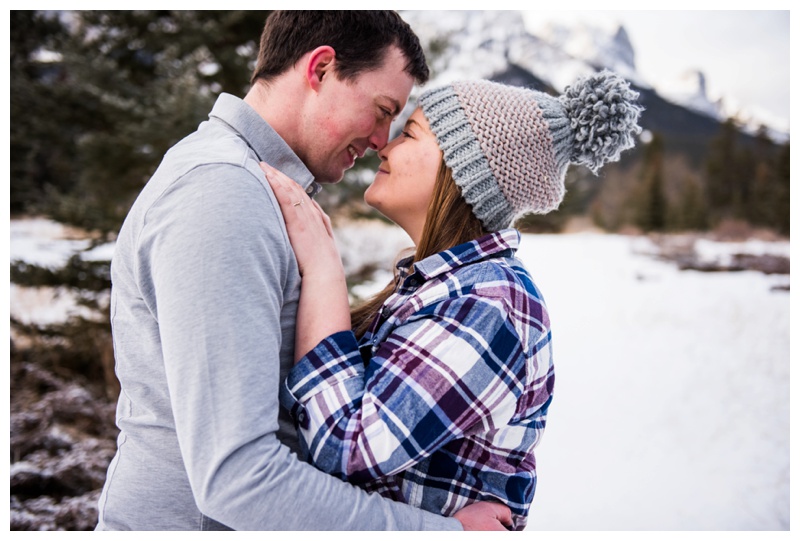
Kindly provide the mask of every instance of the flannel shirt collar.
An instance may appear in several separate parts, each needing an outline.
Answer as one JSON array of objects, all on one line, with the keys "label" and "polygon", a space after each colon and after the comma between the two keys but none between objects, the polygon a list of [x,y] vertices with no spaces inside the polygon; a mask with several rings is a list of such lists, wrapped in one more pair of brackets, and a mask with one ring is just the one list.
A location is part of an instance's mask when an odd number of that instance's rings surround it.
[{"label": "flannel shirt collar", "polygon": [[410,267],[412,257],[405,258],[397,264],[401,284],[412,287],[460,267],[479,261],[495,257],[512,256],[518,248],[521,237],[519,231],[513,228],[508,228],[456,246],[428,257]]}]

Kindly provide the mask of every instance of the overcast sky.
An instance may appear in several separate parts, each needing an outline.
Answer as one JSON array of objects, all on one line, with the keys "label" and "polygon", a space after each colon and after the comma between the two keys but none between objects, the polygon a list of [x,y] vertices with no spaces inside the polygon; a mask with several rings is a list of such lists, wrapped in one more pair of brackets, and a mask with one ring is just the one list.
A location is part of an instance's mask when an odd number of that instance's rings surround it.
[{"label": "overcast sky", "polygon": [[[774,119],[784,119],[788,130],[789,99],[789,11],[690,11],[680,10],[658,11],[592,11],[575,10],[571,11],[526,11],[526,24],[531,28],[548,21],[580,21],[604,24],[619,22],[625,27],[635,51],[637,70],[645,79],[658,88],[672,84],[687,70],[698,69],[705,74],[708,93],[711,98],[727,95],[753,111],[762,110]],[[761,4],[767,6],[781,3],[765,1]]]}]

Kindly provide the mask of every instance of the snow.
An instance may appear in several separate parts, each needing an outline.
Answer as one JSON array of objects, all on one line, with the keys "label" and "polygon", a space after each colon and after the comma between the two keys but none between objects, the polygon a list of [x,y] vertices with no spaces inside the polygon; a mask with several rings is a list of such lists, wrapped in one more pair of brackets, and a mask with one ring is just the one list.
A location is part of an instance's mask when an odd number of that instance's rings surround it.
[{"label": "snow", "polygon": [[[550,530],[785,530],[789,528],[789,293],[772,289],[778,279],[788,284],[788,276],[768,276],[757,272],[707,273],[678,270],[675,265],[654,259],[655,249],[646,238],[589,233],[553,235],[524,235],[519,254],[544,294],[552,321],[556,374],[555,394],[544,436],[537,450],[539,481],[527,531]],[[398,228],[378,222],[336,224],[336,238],[349,274],[369,265],[380,269],[376,281],[360,285],[358,296],[366,296],[386,283],[399,250],[410,245],[410,239]],[[86,245],[66,237],[53,223],[11,221],[11,258],[36,262],[62,260]],[[713,243],[703,240],[696,245],[701,254],[716,258],[728,253],[788,255],[788,242]],[[11,314],[33,310],[12,294]],[[47,241],[50,234],[60,235],[60,242]]]},{"label": "snow", "polygon": [[51,325],[65,321],[71,316],[82,317],[89,319],[95,319],[100,316],[88,308],[77,304],[78,296],[68,288],[60,287],[26,287],[11,283],[10,288],[10,316],[25,324]]},{"label": "snow", "polygon": [[574,235],[525,235],[519,254],[544,294],[551,314],[556,367],[555,397],[537,457],[540,479],[529,525],[529,530],[781,530],[789,527],[789,295],[772,289],[772,278],[753,272],[729,273],[680,272],[672,265],[637,254],[636,245],[641,239],[610,235],[578,234]]},{"label": "snow", "polygon": [[56,269],[64,265],[69,258],[76,252],[90,247],[90,240],[83,235],[75,238],[76,232],[64,225],[44,218],[29,218],[31,219],[12,220],[10,230],[10,261],[22,260],[35,265]]},{"label": "snow", "polygon": [[681,105],[710,117],[721,120],[727,117],[721,109],[722,105],[720,101],[711,101],[708,96],[706,89],[706,83],[705,76],[700,70],[688,70],[679,78],[670,85],[666,85],[659,89],[662,96],[666,99],[676,104]]},{"label": "snow", "polygon": [[[572,57],[585,63],[589,66],[602,66],[616,72],[625,78],[637,84],[644,84],[635,67],[635,53],[624,28],[618,25],[608,26],[593,24],[578,23],[572,26],[552,22],[544,25],[537,34],[553,49],[563,51]],[[549,69],[542,73],[549,73]],[[566,81],[566,85],[573,81]]]},{"label": "snow", "polygon": [[[789,293],[771,290],[778,283],[787,284],[788,277],[767,276],[756,272],[710,273],[679,271],[675,265],[654,259],[655,248],[646,238],[586,233],[563,235],[524,235],[518,254],[545,295],[552,322],[556,375],[555,394],[543,440],[537,450],[539,482],[527,530],[781,530],[789,527]],[[697,247],[702,256],[715,259],[734,253],[788,255],[789,243],[756,241],[741,243],[698,241]],[[384,264],[380,278],[361,287],[360,296],[374,292],[386,283],[391,265]],[[396,243],[381,252],[371,243],[368,258],[394,261]],[[395,235],[388,226],[375,227],[388,239]],[[381,236],[374,231],[365,234],[371,239]]]},{"label": "snow", "polygon": [[[114,246],[113,243],[106,243],[90,249],[91,241],[86,232],[43,218],[11,219],[10,228],[10,261],[21,260],[31,264],[54,269],[62,267],[72,255],[79,253],[83,259],[95,261],[110,261]],[[78,297],[73,291],[63,287],[42,287],[34,288],[10,284],[10,315],[23,323],[46,325],[61,322],[72,316],[99,317],[89,309],[76,303]]]}]

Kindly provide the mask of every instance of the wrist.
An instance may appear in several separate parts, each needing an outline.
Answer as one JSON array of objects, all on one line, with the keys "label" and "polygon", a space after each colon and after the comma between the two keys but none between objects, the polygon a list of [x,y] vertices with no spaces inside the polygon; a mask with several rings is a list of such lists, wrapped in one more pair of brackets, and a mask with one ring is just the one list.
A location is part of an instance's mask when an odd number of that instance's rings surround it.
[{"label": "wrist", "polygon": [[325,267],[321,266],[315,266],[303,269],[302,277],[304,286],[313,283],[318,283],[334,285],[335,284],[346,284],[346,278],[343,268],[340,264]]}]

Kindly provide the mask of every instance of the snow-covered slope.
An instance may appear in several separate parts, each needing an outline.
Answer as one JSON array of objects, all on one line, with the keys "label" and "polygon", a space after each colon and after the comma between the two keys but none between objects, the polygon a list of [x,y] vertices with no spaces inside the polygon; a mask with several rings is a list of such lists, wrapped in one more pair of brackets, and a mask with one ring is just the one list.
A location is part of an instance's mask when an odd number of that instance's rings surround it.
[{"label": "snow-covered slope", "polygon": [[687,70],[680,78],[674,81],[670,86],[659,89],[662,96],[675,103],[684,105],[689,108],[708,115],[714,118],[724,118],[724,112],[721,101],[712,102],[708,97],[706,90],[706,79],[704,74],[698,70]]}]

